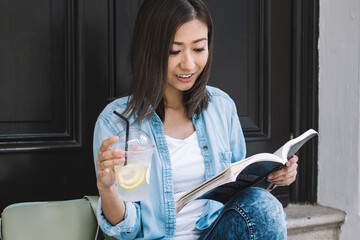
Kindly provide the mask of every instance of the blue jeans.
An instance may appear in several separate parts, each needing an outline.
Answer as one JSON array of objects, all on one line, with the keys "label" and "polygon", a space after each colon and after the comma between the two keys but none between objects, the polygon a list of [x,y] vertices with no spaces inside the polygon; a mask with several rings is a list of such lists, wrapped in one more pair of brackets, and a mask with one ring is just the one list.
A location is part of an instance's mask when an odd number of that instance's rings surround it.
[{"label": "blue jeans", "polygon": [[266,190],[255,187],[247,188],[236,194],[224,207],[221,213],[215,221],[203,233],[199,239],[227,239],[232,240],[236,239],[267,240],[280,240],[287,239],[287,233],[285,215],[281,203],[270,193]]}]

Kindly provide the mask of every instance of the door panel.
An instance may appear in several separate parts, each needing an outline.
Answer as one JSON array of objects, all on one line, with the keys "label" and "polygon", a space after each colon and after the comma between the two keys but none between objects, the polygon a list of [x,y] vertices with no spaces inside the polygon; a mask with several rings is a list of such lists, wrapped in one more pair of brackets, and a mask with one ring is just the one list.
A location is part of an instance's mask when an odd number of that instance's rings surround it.
[{"label": "door panel", "polygon": [[[272,152],[282,145],[290,135],[290,116],[291,66],[291,32],[289,18],[289,11],[285,14],[278,14],[287,7],[291,10],[291,5],[285,1],[276,6],[270,1],[231,1],[227,4],[220,4],[214,0],[206,0],[214,18],[215,30],[214,60],[212,68],[212,74],[209,84],[217,86],[226,91],[234,100],[238,109],[238,113],[248,144],[248,155],[263,151]],[[277,11],[276,16],[271,11]],[[270,8],[279,8],[273,10]]]},{"label": "door panel", "polygon": [[[261,152],[274,152],[290,138],[291,124],[291,63],[292,59],[291,52],[291,1],[265,1],[237,0],[229,1],[225,4],[215,0],[206,0],[213,17],[215,30],[213,65],[211,78],[209,84],[219,87],[229,94],[235,102],[246,140],[248,156]],[[273,192],[285,206],[289,201],[289,187],[282,187]]]},{"label": "door panel", "polygon": [[84,88],[82,58],[83,39],[81,2],[53,0],[49,1],[38,0],[30,2],[22,1],[0,1],[0,36],[6,36],[0,38],[0,147],[0,195],[5,197],[0,198],[0,210],[11,203],[27,201],[43,201],[69,199],[82,196],[86,193],[96,193],[94,169],[91,154],[91,140],[94,117],[88,118],[98,113],[86,111],[92,108],[91,103],[98,100],[84,97]]},{"label": "door panel", "polygon": [[0,46],[2,50],[0,54],[1,77],[0,100],[0,151],[20,151],[32,149],[43,149],[69,147],[80,147],[80,136],[75,133],[81,130],[76,128],[79,120],[76,113],[80,111],[81,107],[74,97],[81,95],[80,89],[76,89],[76,82],[74,74],[74,58],[72,50],[74,43],[74,34],[71,28],[74,23],[68,20],[73,14],[74,9],[70,6],[70,1],[48,1],[38,0],[33,2],[11,1],[1,1],[0,13],[2,25],[0,35],[5,37],[1,39]]}]

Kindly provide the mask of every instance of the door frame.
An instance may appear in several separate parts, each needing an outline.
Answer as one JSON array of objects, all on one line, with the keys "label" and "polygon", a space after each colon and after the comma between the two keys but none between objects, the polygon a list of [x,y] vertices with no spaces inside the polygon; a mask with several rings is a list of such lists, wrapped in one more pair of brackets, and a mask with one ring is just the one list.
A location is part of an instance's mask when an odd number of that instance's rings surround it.
[{"label": "door frame", "polygon": [[[297,136],[308,129],[311,128],[318,130],[318,115],[319,111],[318,106],[318,52],[319,22],[319,0],[293,0],[293,53],[292,102],[292,119],[292,130],[293,136]],[[290,201],[294,203],[311,203],[313,204],[317,202],[318,154],[318,139],[316,138],[303,147],[298,153],[299,159],[298,175],[297,180],[290,186]]]}]

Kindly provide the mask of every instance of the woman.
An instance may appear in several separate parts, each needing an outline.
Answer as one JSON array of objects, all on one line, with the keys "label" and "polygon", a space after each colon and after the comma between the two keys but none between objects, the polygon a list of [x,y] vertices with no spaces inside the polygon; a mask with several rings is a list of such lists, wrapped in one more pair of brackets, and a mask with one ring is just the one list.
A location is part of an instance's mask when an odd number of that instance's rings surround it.
[{"label": "woman", "polygon": [[[286,239],[285,218],[281,204],[267,191],[257,188],[249,188],[238,193],[224,206],[220,203],[209,200],[195,200],[185,206],[179,213],[175,215],[175,200],[182,194],[225,169],[232,162],[239,161],[245,157],[245,142],[234,103],[227,94],[218,89],[206,86],[209,76],[213,39],[213,26],[209,12],[202,0],[145,0],[136,19],[130,51],[130,59],[132,70],[132,83],[129,96],[115,100],[106,107],[100,115],[96,124],[94,134],[94,154],[97,171],[97,186],[101,197],[98,208],[98,221],[103,231],[108,235],[123,239]],[[147,132],[156,146],[152,161],[149,195],[146,200],[138,202],[124,202],[119,198],[115,183],[114,166],[124,162],[124,152],[120,150],[111,151],[110,146],[118,141],[117,134],[125,129],[125,125],[118,121],[118,117],[112,113],[116,111],[126,114],[131,124]],[[290,185],[296,178],[297,159],[295,155],[285,167],[269,176],[269,180],[277,185]]]}]

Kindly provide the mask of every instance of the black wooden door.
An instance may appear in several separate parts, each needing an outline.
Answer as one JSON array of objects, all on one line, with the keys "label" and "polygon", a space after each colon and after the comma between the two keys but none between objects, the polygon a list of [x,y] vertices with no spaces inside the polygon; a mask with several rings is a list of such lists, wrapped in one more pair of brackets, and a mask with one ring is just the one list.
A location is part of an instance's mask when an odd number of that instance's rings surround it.
[{"label": "black wooden door", "polygon": [[[0,5],[0,210],[11,203],[29,201],[56,200],[79,198],[86,194],[97,194],[92,154],[92,139],[93,127],[97,116],[107,103],[109,98],[123,94],[128,90],[130,81],[127,60],[127,51],[132,28],[141,0],[100,1],[92,0],[51,0],[11,1],[1,0]],[[230,94],[237,104],[239,115],[247,141],[248,155],[258,152],[273,152],[289,138],[291,126],[290,96],[291,88],[291,1],[237,0],[226,1],[206,0],[214,19],[215,29],[215,40],[214,59],[210,84],[219,87]],[[290,193],[286,187],[278,190],[277,196],[286,204]]]},{"label": "black wooden door", "polygon": [[[64,0],[2,1],[0,3],[0,197],[0,210],[11,203],[29,201],[58,200],[77,198],[87,194],[96,194],[95,175],[92,157],[92,130],[96,116],[103,106],[108,93],[107,88],[104,84],[105,76],[97,67],[87,70],[86,52],[85,13],[86,9],[81,1]],[[97,81],[86,80],[88,75],[98,76]],[[105,51],[98,56],[107,55]],[[103,35],[100,31],[97,35]],[[107,16],[105,11],[102,15]]]}]

